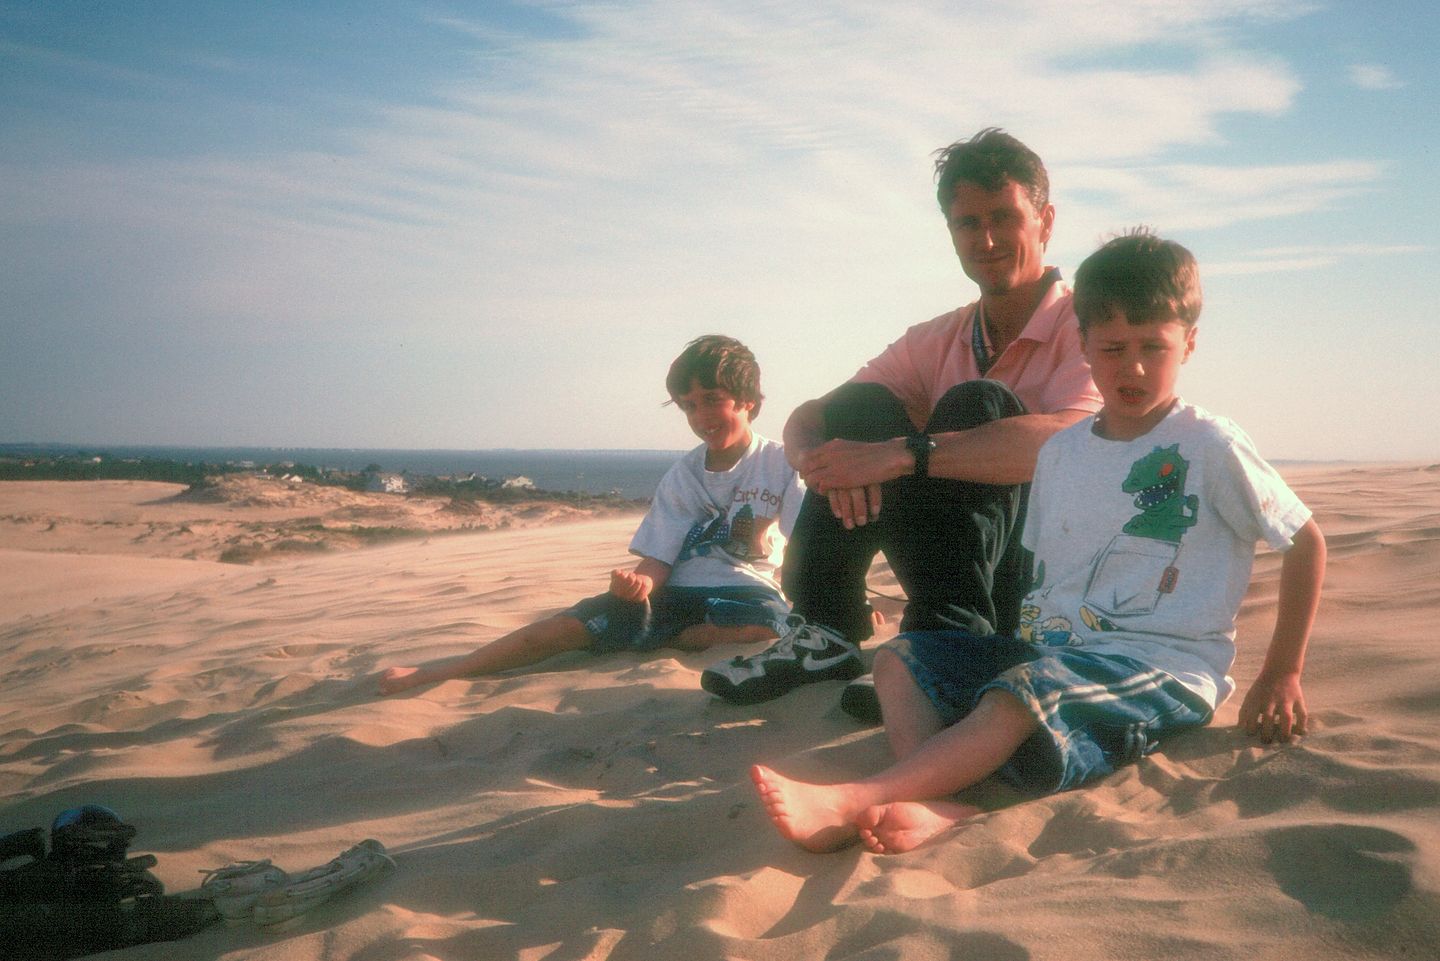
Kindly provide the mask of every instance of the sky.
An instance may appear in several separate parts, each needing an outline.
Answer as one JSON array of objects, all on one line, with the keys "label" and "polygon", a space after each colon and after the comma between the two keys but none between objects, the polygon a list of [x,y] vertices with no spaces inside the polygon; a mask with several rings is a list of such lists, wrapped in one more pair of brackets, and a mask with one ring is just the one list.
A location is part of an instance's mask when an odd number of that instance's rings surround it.
[{"label": "sky", "polygon": [[695,442],[663,391],[667,364],[693,336],[726,332],[756,350],[768,395],[756,429],[777,438],[791,408],[840,384],[908,327],[973,300],[934,198],[933,151],[992,125],[1013,133],[1045,158],[1058,215],[1048,258],[1066,274],[1107,237],[1144,223],[1198,256],[1206,295],[1197,348],[1180,381],[1185,399],[1236,419],[1271,459],[1440,460],[1440,332],[1437,270],[1440,25],[1420,0],[1022,0],[1013,3],[755,0],[212,2],[205,0],[0,2],[0,442],[428,448],[687,448]]}]

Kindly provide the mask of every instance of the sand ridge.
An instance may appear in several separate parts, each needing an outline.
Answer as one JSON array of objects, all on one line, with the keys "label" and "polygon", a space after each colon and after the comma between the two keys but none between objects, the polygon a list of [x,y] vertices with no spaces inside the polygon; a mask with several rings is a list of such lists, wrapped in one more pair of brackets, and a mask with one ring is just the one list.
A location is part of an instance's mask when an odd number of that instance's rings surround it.
[{"label": "sand ridge", "polygon": [[452,496],[368,493],[265,474],[235,473],[215,477],[210,487],[192,491],[183,485],[148,481],[4,482],[6,495],[0,505],[0,545],[34,551],[117,554],[252,563],[283,559],[300,554],[347,550],[430,534],[525,528],[600,516],[639,515],[644,505],[593,499],[584,505],[558,498],[495,503]]},{"label": "sand ridge", "polygon": [[[838,683],[811,686],[772,703],[740,709],[700,692],[697,675],[717,654],[593,657],[582,653],[509,676],[449,682],[387,700],[371,694],[377,668],[461,652],[597,590],[625,554],[634,515],[274,557],[252,566],[179,559],[145,525],[181,522],[170,493],[135,489],[109,500],[62,483],[43,491],[0,486],[0,517],[31,517],[0,528],[0,831],[45,823],[61,808],[91,800],[113,805],[141,829],[134,850],[155,853],[169,891],[193,889],[201,871],[238,858],[270,857],[292,869],[320,863],[364,836],[378,837],[396,854],[399,870],[278,935],[222,926],[170,945],[132,948],[114,958],[773,959],[1329,959],[1426,957],[1440,941],[1440,674],[1431,639],[1440,566],[1440,472],[1427,465],[1318,465],[1284,470],[1330,537],[1330,573],[1305,679],[1316,731],[1298,745],[1267,749],[1235,732],[1233,701],[1214,724],[1088,789],[1034,801],[989,783],[965,795],[989,813],[908,855],[807,854],[778,839],[746,775],[757,760],[801,776],[866,773],[887,757],[882,735],[837,711]],[[1262,553],[1242,615],[1236,677],[1243,690],[1257,669],[1274,612],[1279,556]],[[234,524],[268,522],[272,504],[232,508]],[[875,585],[899,592],[882,563]]]}]

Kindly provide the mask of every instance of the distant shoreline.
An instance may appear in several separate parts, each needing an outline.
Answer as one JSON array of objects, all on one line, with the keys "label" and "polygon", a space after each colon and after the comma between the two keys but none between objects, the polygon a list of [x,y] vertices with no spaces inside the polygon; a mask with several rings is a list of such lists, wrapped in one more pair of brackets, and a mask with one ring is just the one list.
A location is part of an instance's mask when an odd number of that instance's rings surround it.
[{"label": "distant shoreline", "polygon": [[0,443],[0,479],[57,480],[135,479],[195,484],[207,477],[244,470],[296,474],[317,482],[363,490],[377,474],[404,478],[403,489],[441,493],[501,487],[508,482],[543,494],[618,497],[628,500],[648,500],[663,474],[683,452],[655,450],[618,451],[516,450],[465,451],[341,448],[213,447],[34,444]]}]

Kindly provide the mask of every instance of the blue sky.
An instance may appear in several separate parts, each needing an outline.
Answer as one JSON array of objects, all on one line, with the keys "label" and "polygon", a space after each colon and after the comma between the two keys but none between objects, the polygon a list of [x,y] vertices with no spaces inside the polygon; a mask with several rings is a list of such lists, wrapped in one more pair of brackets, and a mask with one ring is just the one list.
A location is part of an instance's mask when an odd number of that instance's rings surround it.
[{"label": "blue sky", "polygon": [[793,406],[840,383],[908,326],[973,299],[933,199],[931,151],[992,124],[1016,133],[1047,160],[1058,215],[1049,258],[1068,273],[1102,239],[1142,222],[1191,247],[1200,259],[1207,297],[1197,352],[1180,384],[1186,398],[1236,418],[1272,458],[1440,459],[1436,253],[1439,29],[1428,5],[1201,0],[1032,0],[1007,4],[646,0],[603,2],[0,2],[0,441],[307,446],[684,448],[693,444],[678,413],[661,407],[665,366],[690,337],[724,331],[749,342],[762,360],[769,400],[757,427],[775,437]]}]

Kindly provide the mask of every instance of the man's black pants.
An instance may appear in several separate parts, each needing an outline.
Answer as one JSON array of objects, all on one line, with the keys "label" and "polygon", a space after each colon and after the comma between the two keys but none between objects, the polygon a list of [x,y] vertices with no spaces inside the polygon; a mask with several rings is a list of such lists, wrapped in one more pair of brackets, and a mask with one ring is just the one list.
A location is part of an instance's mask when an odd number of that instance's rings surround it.
[{"label": "man's black pants", "polygon": [[[827,497],[808,492],[787,549],[782,584],[798,615],[836,630],[856,643],[873,635],[865,588],[866,576],[876,553],[882,551],[909,598],[900,627],[901,631],[958,628],[977,635],[1014,632],[1019,606],[1030,585],[1030,556],[1019,543],[1029,485],[987,485],[946,479],[903,477],[882,484],[882,507],[878,520],[848,530],[831,512]],[[897,397],[878,384],[850,383],[836,391],[824,411],[826,438],[876,442],[914,433],[914,427]],[[980,380],[959,384],[942,397],[925,429],[930,434],[963,430],[1026,412],[1023,405],[1008,387],[996,381]]]}]

